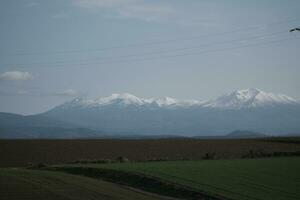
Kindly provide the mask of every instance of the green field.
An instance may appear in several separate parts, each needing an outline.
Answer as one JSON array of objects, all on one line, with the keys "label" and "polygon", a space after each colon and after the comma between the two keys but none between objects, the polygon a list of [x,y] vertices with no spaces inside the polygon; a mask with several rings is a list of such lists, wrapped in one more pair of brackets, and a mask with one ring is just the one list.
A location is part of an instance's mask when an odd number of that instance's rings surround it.
[{"label": "green field", "polygon": [[[212,196],[223,197],[228,199],[243,200],[295,200],[300,199],[300,157],[286,157],[284,158],[250,159],[230,160],[182,161],[157,162],[110,164],[98,164],[78,165],[64,166],[64,171],[71,172],[74,167],[81,168],[82,174],[89,175],[84,170],[98,169],[100,178],[104,172],[100,170],[113,170],[116,174],[124,172],[133,174],[146,175],[150,177],[178,184],[184,187],[192,188],[195,191],[201,192]],[[95,177],[98,171],[93,171]],[[118,178],[119,175],[113,175]],[[80,170],[75,173],[80,173]]]},{"label": "green field", "polygon": [[34,170],[16,169],[0,169],[0,200],[65,200],[67,199],[72,200],[120,200],[128,200],[139,199],[143,200],[166,199],[166,198],[134,190],[111,183],[82,176],[77,176],[60,172],[55,172]]}]

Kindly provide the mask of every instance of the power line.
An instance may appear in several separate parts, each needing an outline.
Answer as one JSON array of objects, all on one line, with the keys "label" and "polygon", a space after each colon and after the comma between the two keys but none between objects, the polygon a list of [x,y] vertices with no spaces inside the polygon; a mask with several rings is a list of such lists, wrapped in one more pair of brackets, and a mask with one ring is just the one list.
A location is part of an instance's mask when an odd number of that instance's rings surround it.
[{"label": "power line", "polygon": [[143,53],[137,54],[132,54],[119,56],[103,57],[98,58],[94,59],[90,59],[72,60],[64,61],[46,62],[48,63],[40,62],[21,64],[4,64],[7,65],[12,65],[16,66],[25,65],[43,65],[62,64],[71,64],[75,62],[82,62],[95,60],[104,59],[126,58],[131,57],[142,56],[153,55],[157,54],[173,52],[189,50],[193,49],[197,49],[202,47],[211,46],[222,44],[228,44],[236,42],[239,42],[247,40],[252,40],[262,38],[269,36],[272,36],[279,35],[287,32],[285,31],[280,31],[276,32],[266,34],[260,35],[259,35],[243,38],[218,42],[206,44],[201,44],[196,46],[186,47],[179,48],[170,50],[158,50],[150,52]]},{"label": "power line", "polygon": [[264,28],[268,26],[271,26],[281,24],[288,22],[291,22],[300,20],[300,18],[294,18],[292,19],[284,20],[271,23],[263,25],[240,28],[234,30],[209,34],[190,37],[173,39],[157,41],[153,42],[139,43],[124,45],[107,47],[94,49],[79,49],[60,51],[52,51],[36,52],[22,53],[8,54],[5,56],[21,56],[42,55],[49,55],[66,54],[79,53],[86,52],[107,51],[107,50],[120,49],[136,47],[150,46],[154,45],[165,44],[174,42],[183,41],[195,40],[206,37],[218,36],[239,32],[246,31],[254,29]]},{"label": "power line", "polygon": [[[253,44],[244,45],[227,48],[223,48],[210,50],[198,52],[190,53],[177,54],[173,55],[164,56],[160,56],[145,58],[128,59],[122,60],[118,60],[103,62],[97,62],[81,63],[77,63],[71,65],[73,66],[85,66],[97,64],[102,64],[121,63],[136,62],[154,60],[165,59],[172,58],[188,56],[199,55],[210,53],[220,52],[233,50],[243,48],[255,46],[263,46],[271,44],[280,43],[280,42],[289,41],[293,40],[300,39],[300,37],[295,37],[293,38],[287,38],[279,40],[276,40],[265,42]],[[68,66],[60,65],[52,65],[53,68],[54,67],[66,67]],[[45,67],[51,67],[51,66],[42,66]]]},{"label": "power line", "polygon": [[83,63],[83,65],[90,64],[101,64],[125,62],[139,61],[154,60],[163,58],[171,58],[187,56],[196,55],[200,55],[204,54],[209,53],[219,52],[232,50],[249,47],[255,46],[259,46],[271,44],[278,43],[285,41],[293,40],[296,39],[300,39],[300,37],[295,37],[297,38],[290,38],[278,40],[270,41],[262,43],[252,44],[239,46],[235,47],[227,48],[223,48],[211,50],[194,53],[189,53],[172,55],[168,56],[159,56],[150,58],[126,60],[121,60],[108,62],[96,63]]}]

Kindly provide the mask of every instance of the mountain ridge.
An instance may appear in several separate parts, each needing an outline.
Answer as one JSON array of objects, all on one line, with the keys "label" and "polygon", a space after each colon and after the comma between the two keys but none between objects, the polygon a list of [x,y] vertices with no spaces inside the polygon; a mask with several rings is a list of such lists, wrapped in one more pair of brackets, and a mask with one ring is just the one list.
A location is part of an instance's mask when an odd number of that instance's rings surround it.
[{"label": "mountain ridge", "polygon": [[[167,135],[181,135],[185,136],[202,135],[221,135],[237,130],[245,130],[275,134],[279,134],[300,131],[300,104],[292,98],[285,95],[277,95],[256,89],[246,89],[237,91],[206,102],[194,101],[181,101],[170,98],[159,99],[155,98],[143,99],[127,93],[123,94],[114,94],[110,96],[97,98],[93,100],[85,99],[75,99],[59,106],[42,114],[55,119],[65,120],[71,123],[79,124],[84,127],[101,130],[108,133],[126,133],[148,135],[160,134]],[[225,97],[225,103],[222,102]],[[220,98],[222,105],[220,106]]]},{"label": "mountain ridge", "polygon": [[234,92],[223,95],[205,105],[206,106],[214,107],[219,108],[226,108],[237,109],[245,107],[256,107],[272,105],[277,104],[295,104],[299,103],[298,101],[286,95],[280,94],[276,94],[265,92],[261,90],[253,88],[248,89],[240,90]]},{"label": "mountain ridge", "polygon": [[10,139],[11,138],[25,139],[28,138],[42,138],[47,139],[56,138],[81,138],[102,136],[103,134],[102,132],[78,126],[64,121],[51,118],[46,116],[40,115],[32,115],[26,116],[12,113],[0,112],[0,138]]},{"label": "mountain ridge", "polygon": [[[245,130],[256,132],[267,133],[273,135],[280,135],[288,133],[295,133],[300,132],[300,103],[292,98],[285,95],[277,95],[256,89],[247,89],[233,92],[222,96],[216,99],[208,101],[181,101],[169,97],[144,99],[127,93],[123,94],[114,94],[110,96],[93,99],[80,98],[76,98],[43,113],[35,115],[20,117],[24,120],[18,121],[9,120],[9,115],[3,118],[1,124],[1,113],[0,116],[0,128],[3,126],[5,131],[11,131],[13,127],[18,128],[17,133],[19,133],[21,127],[32,127],[33,134],[37,134],[40,129],[38,127],[40,123],[44,123],[45,134],[55,130],[67,133],[72,137],[70,132],[74,131],[76,137],[89,132],[93,135],[96,130],[96,134],[105,133],[111,136],[116,135],[138,135],[142,136],[149,135],[167,135],[190,136],[221,136],[236,130]],[[68,124],[73,125],[69,128],[59,129],[55,129],[59,123],[64,123],[59,126],[63,127]],[[83,131],[82,128],[87,129]]]},{"label": "mountain ridge", "polygon": [[239,109],[243,108],[267,106],[271,105],[280,104],[300,104],[300,102],[286,95],[269,93],[255,88],[251,88],[249,89],[239,90],[220,96],[215,99],[206,101],[192,100],[178,100],[170,97],[156,98],[139,98],[133,95],[128,93],[118,94],[113,94],[109,96],[103,97],[99,97],[95,99],[76,98],[59,106],[63,107],[70,107],[83,106],[92,107],[112,105],[127,106],[146,106],[169,107],[191,107],[195,106],[212,108],[231,109]]}]

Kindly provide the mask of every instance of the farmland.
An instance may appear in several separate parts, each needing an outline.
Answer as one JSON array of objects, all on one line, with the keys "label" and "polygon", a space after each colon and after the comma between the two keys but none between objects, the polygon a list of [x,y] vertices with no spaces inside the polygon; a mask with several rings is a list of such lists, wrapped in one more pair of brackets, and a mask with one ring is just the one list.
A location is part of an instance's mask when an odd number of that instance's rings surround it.
[{"label": "farmland", "polygon": [[245,139],[241,140],[235,139],[229,140],[212,140],[190,139],[164,139],[142,140],[130,140],[106,139],[98,140],[93,140],[0,140],[0,167],[14,167],[27,166],[31,163],[57,164],[82,160],[114,159],[120,156],[126,157],[131,161],[144,161],[156,159],[171,160],[201,160],[207,153],[214,153],[214,159],[232,159],[241,158],[246,155],[251,151],[256,151],[268,153],[277,152],[289,152],[300,151],[299,139],[282,139],[278,140],[256,139]]},{"label": "farmland", "polygon": [[135,140],[131,139],[67,140],[0,140],[0,199],[10,200],[23,199],[69,199],[73,200],[88,199],[187,199],[232,200],[295,200],[300,198],[300,159],[299,155],[300,147],[298,138],[229,139],[176,139],[161,139]]},{"label": "farmland", "polygon": [[42,200],[53,200],[51,199],[60,200],[70,199],[77,200],[94,200],[98,199],[109,200],[116,200],[123,199],[121,200],[138,199],[145,200],[164,199],[168,199],[157,195],[153,195],[139,191],[135,191],[132,189],[127,188],[111,183],[80,176],[76,176],[64,173],[21,169],[0,169],[0,200],[33,200],[37,199]]},{"label": "farmland", "polygon": [[[72,173],[95,177],[97,177],[97,169],[98,171],[98,178],[104,178],[121,182],[120,178],[126,180],[123,184],[129,183],[147,190],[143,185],[147,185],[149,181],[144,177],[165,181],[170,184],[174,183],[174,187],[190,188],[187,191],[191,190],[211,197],[215,197],[221,199],[250,200],[254,199],[259,200],[294,200],[299,199],[300,193],[300,157],[289,157],[287,158],[244,159],[234,160],[177,161],[164,162],[112,164],[104,164],[76,165],[62,166],[55,169]],[[139,185],[136,184],[137,181],[127,181],[137,176],[140,175]],[[197,199],[197,194],[193,194],[185,197],[188,199]],[[147,188],[152,192],[154,188]],[[125,171],[128,176],[123,176]]]}]

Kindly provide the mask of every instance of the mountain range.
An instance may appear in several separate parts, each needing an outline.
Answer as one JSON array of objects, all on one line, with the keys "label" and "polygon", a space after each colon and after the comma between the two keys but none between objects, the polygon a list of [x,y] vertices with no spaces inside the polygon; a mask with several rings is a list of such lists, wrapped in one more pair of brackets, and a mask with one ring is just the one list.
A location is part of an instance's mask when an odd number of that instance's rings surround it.
[{"label": "mountain range", "polygon": [[[10,133],[15,137],[19,133],[12,131],[15,129],[21,130],[26,126],[26,135],[24,132],[22,137],[57,137],[58,132],[60,138],[69,137],[96,137],[105,135],[169,135],[192,136],[216,136],[223,135],[238,130],[245,130],[274,135],[300,132],[300,102],[286,95],[269,93],[258,89],[245,89],[226,94],[215,99],[207,101],[185,100],[177,100],[169,97],[144,99],[127,93],[123,94],[113,94],[107,97],[102,97],[94,99],[76,98],[41,114],[26,116],[21,116],[5,113],[0,114],[0,138],[5,131],[5,137],[9,137]],[[36,135],[36,131],[30,135],[30,128],[51,129],[43,134]],[[56,128],[56,134],[53,129]]]}]

